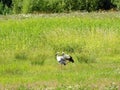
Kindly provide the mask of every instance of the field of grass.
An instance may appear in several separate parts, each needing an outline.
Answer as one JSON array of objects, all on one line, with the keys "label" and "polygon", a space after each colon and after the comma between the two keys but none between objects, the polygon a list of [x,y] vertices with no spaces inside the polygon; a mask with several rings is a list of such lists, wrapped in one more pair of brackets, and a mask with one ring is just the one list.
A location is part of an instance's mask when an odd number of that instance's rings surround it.
[{"label": "field of grass", "polygon": [[[120,12],[115,12],[93,13],[80,13],[74,12],[76,13],[64,14],[52,14],[30,15],[16,15],[0,16],[0,89],[3,90],[45,90],[43,89],[50,90],[120,90]],[[74,64],[70,63],[66,66],[61,69],[58,63],[55,58],[55,52],[61,52],[63,51],[73,56],[75,62]]]}]

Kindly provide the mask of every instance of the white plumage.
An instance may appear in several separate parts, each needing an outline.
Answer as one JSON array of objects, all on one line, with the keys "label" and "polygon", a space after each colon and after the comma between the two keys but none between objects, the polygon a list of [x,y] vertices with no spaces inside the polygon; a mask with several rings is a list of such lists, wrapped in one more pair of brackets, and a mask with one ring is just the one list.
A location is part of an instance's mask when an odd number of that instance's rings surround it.
[{"label": "white plumage", "polygon": [[66,61],[64,57],[60,55],[59,56],[59,52],[56,53],[56,58],[58,62],[62,65],[62,64],[65,65],[66,65]]}]

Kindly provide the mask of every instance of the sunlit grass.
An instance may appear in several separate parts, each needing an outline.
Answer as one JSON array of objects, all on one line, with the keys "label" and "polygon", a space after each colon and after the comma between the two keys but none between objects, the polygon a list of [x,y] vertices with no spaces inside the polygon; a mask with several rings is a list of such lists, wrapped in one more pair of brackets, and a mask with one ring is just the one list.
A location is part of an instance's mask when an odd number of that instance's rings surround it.
[{"label": "sunlit grass", "polygon": [[[119,86],[120,76],[120,65],[119,67],[120,59],[120,35],[119,37],[120,31],[120,21],[119,12],[113,13],[109,12],[107,13],[79,13],[63,14],[57,15],[59,14],[39,15],[31,15],[5,16],[1,16],[0,27],[0,84],[0,88],[7,89],[40,89],[44,88],[61,89],[79,89],[83,90],[85,89],[89,90],[98,89],[104,90],[102,89],[116,88]],[[70,64],[66,66],[61,70],[59,65],[55,58],[55,54],[57,51],[61,52],[63,51],[72,55],[75,60],[75,64]]]}]

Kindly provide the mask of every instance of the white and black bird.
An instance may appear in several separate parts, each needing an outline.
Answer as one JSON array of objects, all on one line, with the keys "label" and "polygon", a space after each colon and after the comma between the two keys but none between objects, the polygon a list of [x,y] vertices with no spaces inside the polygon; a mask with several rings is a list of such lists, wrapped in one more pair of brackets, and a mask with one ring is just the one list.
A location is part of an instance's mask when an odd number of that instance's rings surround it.
[{"label": "white and black bird", "polygon": [[65,60],[70,62],[74,63],[74,61],[72,57],[72,56],[69,55],[64,53],[63,51],[62,54],[62,55]]},{"label": "white and black bird", "polygon": [[69,55],[68,55],[63,52],[62,51],[62,55],[59,54],[59,52],[56,53],[56,58],[57,60],[61,65],[62,68],[62,65],[66,65],[68,63],[66,62],[70,62],[74,63],[74,62],[73,58]]}]

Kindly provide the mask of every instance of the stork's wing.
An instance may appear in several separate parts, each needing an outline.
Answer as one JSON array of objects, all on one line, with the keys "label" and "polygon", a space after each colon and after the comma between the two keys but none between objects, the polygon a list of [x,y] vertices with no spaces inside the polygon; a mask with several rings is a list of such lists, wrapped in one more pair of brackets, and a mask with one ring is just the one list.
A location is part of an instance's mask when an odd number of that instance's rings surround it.
[{"label": "stork's wing", "polygon": [[64,55],[65,60],[67,60],[73,63],[74,63],[74,62],[73,58],[69,55],[65,54],[67,55]]},{"label": "stork's wing", "polygon": [[70,56],[66,54],[62,56],[67,60],[70,59]]}]

